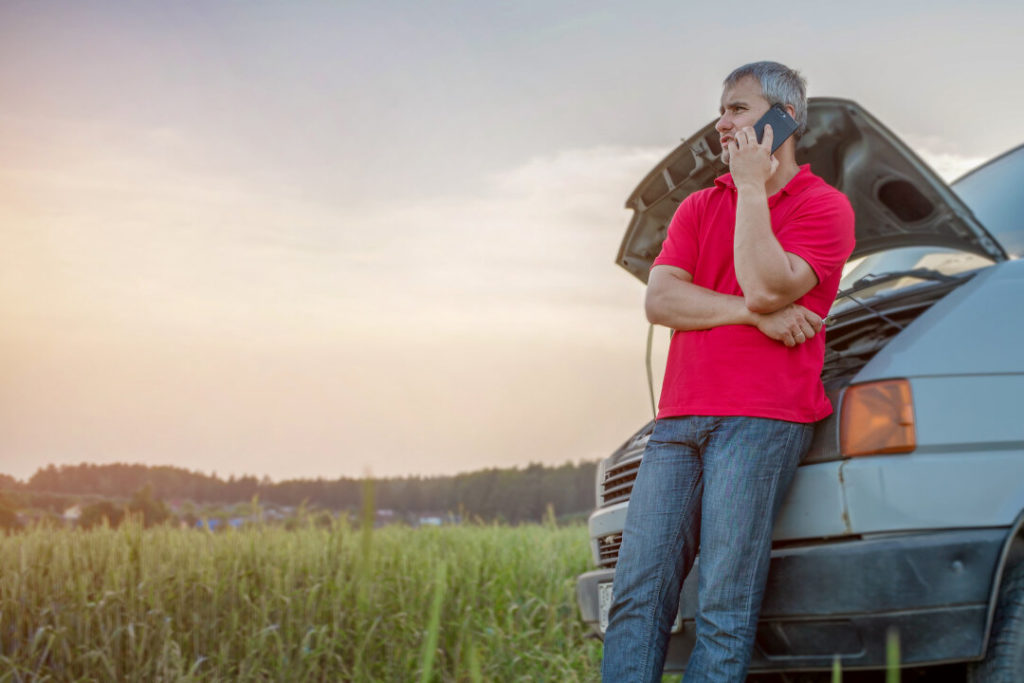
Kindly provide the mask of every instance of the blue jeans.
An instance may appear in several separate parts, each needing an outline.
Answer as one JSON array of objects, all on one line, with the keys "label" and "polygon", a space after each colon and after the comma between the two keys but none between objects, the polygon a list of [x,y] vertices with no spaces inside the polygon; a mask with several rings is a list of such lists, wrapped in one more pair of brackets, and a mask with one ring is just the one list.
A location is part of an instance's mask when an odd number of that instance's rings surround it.
[{"label": "blue jeans", "polygon": [[699,547],[696,643],[683,676],[686,683],[744,681],[750,658],[769,565],[773,523],[798,466],[810,445],[814,425],[760,418],[687,416],[659,420],[646,448],[631,495],[613,586],[613,599],[605,641],[602,674],[605,683],[660,681],[672,623],[677,613],[681,586],[693,565]]}]

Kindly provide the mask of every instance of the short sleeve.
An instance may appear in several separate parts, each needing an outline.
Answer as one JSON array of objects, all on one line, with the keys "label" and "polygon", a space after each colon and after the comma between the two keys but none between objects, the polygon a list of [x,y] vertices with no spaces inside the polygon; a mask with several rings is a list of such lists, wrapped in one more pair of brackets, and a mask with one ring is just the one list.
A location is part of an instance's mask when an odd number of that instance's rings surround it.
[{"label": "short sleeve", "polygon": [[846,196],[831,188],[830,191],[818,194],[800,205],[776,232],[776,236],[784,251],[798,255],[810,265],[821,283],[826,280],[844,265],[854,248],[855,222],[853,210]]},{"label": "short sleeve", "polygon": [[700,217],[697,207],[697,197],[692,193],[680,203],[668,226],[666,238],[663,243],[659,256],[654,260],[652,267],[656,265],[668,265],[681,268],[692,275],[695,271],[699,250],[698,226]]}]

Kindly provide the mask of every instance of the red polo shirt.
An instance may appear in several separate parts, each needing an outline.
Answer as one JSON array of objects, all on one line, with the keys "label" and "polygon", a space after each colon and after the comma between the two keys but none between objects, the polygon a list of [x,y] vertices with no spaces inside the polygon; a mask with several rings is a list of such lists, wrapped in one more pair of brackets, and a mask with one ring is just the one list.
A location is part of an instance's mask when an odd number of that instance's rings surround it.
[{"label": "red polo shirt", "polygon": [[[671,343],[657,418],[686,415],[746,416],[771,418],[806,423],[824,418],[833,411],[820,381],[825,347],[825,331],[792,349],[763,335],[755,326],[729,325],[705,330],[675,332]],[[768,199],[772,229],[783,249],[804,259],[815,272],[820,283],[795,302],[825,318],[836,295],[843,267],[854,246],[854,214],[847,198],[810,171],[805,164],[786,186]],[[718,178],[713,187],[691,194],[679,206],[671,222],[661,253],[653,264],[677,266],[692,274],[694,284],[722,293],[743,296],[735,274],[733,251],[737,190],[729,173]]]}]

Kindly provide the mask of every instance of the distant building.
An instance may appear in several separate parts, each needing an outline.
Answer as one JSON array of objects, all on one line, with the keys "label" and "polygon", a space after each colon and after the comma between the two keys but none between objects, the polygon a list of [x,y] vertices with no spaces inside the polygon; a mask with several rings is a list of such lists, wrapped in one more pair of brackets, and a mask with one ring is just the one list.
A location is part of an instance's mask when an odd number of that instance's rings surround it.
[{"label": "distant building", "polygon": [[237,529],[245,525],[248,520],[241,517],[234,517],[225,521],[218,518],[200,519],[195,523],[195,528],[212,530],[217,530],[225,527],[229,527]]},{"label": "distant building", "polygon": [[69,524],[76,524],[80,519],[82,512],[81,506],[78,503],[64,510],[62,517],[65,522]]}]

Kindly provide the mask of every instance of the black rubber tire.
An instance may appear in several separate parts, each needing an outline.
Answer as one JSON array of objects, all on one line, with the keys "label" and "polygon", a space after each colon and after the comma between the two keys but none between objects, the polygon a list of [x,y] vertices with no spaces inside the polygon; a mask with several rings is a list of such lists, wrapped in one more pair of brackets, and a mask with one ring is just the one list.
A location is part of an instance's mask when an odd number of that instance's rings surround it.
[{"label": "black rubber tire", "polygon": [[984,660],[970,665],[968,669],[967,678],[970,683],[1021,683],[1024,679],[1024,562],[1006,570],[1003,577],[990,637]]}]

